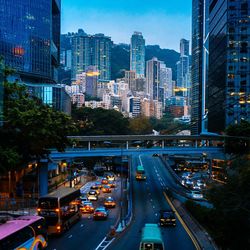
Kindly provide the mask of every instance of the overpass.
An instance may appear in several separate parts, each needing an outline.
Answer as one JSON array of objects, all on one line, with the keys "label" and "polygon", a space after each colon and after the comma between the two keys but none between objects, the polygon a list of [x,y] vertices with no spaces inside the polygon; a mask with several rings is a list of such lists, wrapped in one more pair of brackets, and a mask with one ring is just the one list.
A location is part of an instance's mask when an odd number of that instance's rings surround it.
[{"label": "overpass", "polygon": [[117,146],[125,148],[128,150],[130,147],[134,147],[135,145],[147,147],[149,145],[158,145],[163,149],[166,147],[183,146],[187,146],[196,148],[201,147],[211,147],[220,146],[224,145],[225,136],[215,135],[104,135],[100,136],[68,136],[74,146],[79,147],[87,148],[89,150],[94,147],[117,147]]},{"label": "overpass", "polygon": [[192,147],[167,147],[163,148],[159,147],[147,148],[129,148],[129,149],[120,147],[122,148],[95,148],[90,150],[88,149],[84,149],[76,148],[66,149],[65,152],[51,151],[50,158],[55,161],[62,160],[70,160],[74,158],[88,157],[107,156],[121,156],[137,154],[156,154],[154,153],[169,155],[201,155],[205,152],[209,157],[218,158],[223,158],[224,154],[224,149],[217,147],[196,147],[198,148]]}]

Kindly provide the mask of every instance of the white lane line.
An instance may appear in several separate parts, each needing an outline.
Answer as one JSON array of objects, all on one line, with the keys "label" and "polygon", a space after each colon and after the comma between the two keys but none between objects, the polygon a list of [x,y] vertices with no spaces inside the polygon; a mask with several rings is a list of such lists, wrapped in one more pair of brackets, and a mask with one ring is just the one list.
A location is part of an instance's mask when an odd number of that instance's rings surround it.
[{"label": "white lane line", "polygon": [[157,212],[156,214],[155,212],[155,216],[158,216]]},{"label": "white lane line", "polygon": [[72,236],[71,234],[68,238],[70,238],[68,239],[72,238]]},{"label": "white lane line", "polygon": [[81,224],[80,227],[83,227],[83,224]]},{"label": "white lane line", "polygon": [[[113,242],[115,238],[113,238],[109,241],[106,241],[106,236],[96,248],[95,250],[99,250],[100,249],[104,250]],[[102,246],[103,243],[107,244],[104,246]]]}]

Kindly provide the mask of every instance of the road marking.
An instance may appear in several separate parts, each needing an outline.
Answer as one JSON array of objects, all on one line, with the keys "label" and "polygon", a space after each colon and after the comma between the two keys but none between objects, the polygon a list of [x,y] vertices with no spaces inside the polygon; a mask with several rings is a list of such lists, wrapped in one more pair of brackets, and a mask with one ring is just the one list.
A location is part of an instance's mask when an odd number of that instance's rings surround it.
[{"label": "road marking", "polygon": [[83,224],[81,224],[80,227],[83,227]]},{"label": "road marking", "polygon": [[72,236],[71,234],[68,238],[70,238],[68,239],[72,238]]},{"label": "road marking", "polygon": [[155,212],[155,216],[158,216],[157,212],[156,214]]},{"label": "road marking", "polygon": [[113,242],[115,238],[113,238],[109,241],[105,240],[108,238],[105,237],[101,242],[95,249],[95,250],[99,250],[100,249],[104,250]]},{"label": "road marking", "polygon": [[191,239],[194,245],[197,250],[201,250],[201,247],[200,247],[198,242],[190,230],[177,211],[169,198],[164,191],[163,193],[165,197],[165,198],[172,209],[175,213],[178,219],[187,233]]}]

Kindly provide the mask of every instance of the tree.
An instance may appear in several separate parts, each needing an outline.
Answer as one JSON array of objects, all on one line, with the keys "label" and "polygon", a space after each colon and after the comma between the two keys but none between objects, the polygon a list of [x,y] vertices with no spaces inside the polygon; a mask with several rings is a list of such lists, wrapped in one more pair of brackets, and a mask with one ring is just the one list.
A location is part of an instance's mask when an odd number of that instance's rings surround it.
[{"label": "tree", "polygon": [[141,116],[129,120],[129,127],[132,134],[152,134],[152,128],[153,130],[151,123],[150,125],[150,121],[147,117]]},{"label": "tree", "polygon": [[230,125],[226,130],[226,135],[236,137],[234,138],[227,138],[226,141],[225,145],[225,149],[227,153],[240,154],[244,154],[249,152],[250,140],[250,123],[246,121],[242,120],[240,124]]},{"label": "tree", "polygon": [[224,249],[248,249],[250,242],[249,238],[250,226],[250,184],[249,186],[250,178],[250,164],[249,157],[245,156],[233,161],[230,171],[228,171],[228,181],[226,185],[221,186],[212,188],[209,194],[209,200],[213,203],[215,211],[214,224],[216,227],[216,239],[223,248]]},{"label": "tree", "polygon": [[72,112],[72,116],[78,128],[77,135],[115,135],[128,134],[129,130],[129,124],[128,119],[124,117],[120,112],[113,110],[107,110],[100,108],[93,109],[86,107],[80,108],[73,108]]},{"label": "tree", "polygon": [[0,157],[0,171],[4,172],[19,169],[23,167],[31,160],[46,157],[49,153],[49,148],[55,148],[60,151],[64,150],[68,142],[67,135],[70,135],[75,128],[70,117],[63,113],[52,109],[48,106],[43,104],[41,100],[29,94],[25,86],[15,83],[12,84],[5,80],[4,85],[4,125],[0,129],[0,138],[1,136],[0,148],[1,152]]}]

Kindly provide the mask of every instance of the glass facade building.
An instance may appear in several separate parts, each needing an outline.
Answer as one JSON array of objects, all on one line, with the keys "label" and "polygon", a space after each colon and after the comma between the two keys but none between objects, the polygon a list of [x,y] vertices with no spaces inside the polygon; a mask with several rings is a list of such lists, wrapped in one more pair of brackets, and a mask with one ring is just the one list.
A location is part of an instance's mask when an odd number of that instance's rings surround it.
[{"label": "glass facade building", "polygon": [[208,26],[209,22],[208,14],[209,0],[193,0],[192,3],[192,52],[191,81],[191,134],[196,135],[200,134],[203,130],[204,133],[205,113],[205,106],[206,98],[205,100],[206,92],[207,81],[208,61],[208,32],[209,34]]},{"label": "glass facade building", "polygon": [[209,43],[209,70],[208,93],[208,131],[220,133],[231,124],[236,124],[243,120],[250,120],[250,37],[250,5],[249,0],[233,1],[235,0],[212,0],[209,5],[209,28],[210,32]]},{"label": "glass facade building", "polygon": [[34,82],[55,82],[57,78],[57,67],[59,63],[60,30],[60,0],[41,0],[37,1],[23,0],[0,0],[0,53],[4,58],[5,64],[16,70],[23,81]]},{"label": "glass facade building", "polygon": [[72,113],[71,112],[71,100],[70,96],[66,93],[64,85],[56,84],[26,84],[27,87],[30,94],[36,96],[42,100],[44,104],[46,104],[51,107],[57,110],[62,111],[68,114]]},{"label": "glass facade building", "polygon": [[79,32],[72,37],[72,80],[76,80],[76,75],[86,71],[87,67],[92,66],[96,66],[98,70],[99,78],[101,80],[111,80],[111,53],[112,43],[111,38],[106,36],[103,34],[88,35],[81,33],[83,32]]},{"label": "glass facade building", "polygon": [[136,73],[136,77],[139,78],[146,76],[145,75],[145,40],[143,37],[141,32],[134,32],[134,33],[131,38],[130,51],[130,71],[135,71]]},{"label": "glass facade building", "polygon": [[39,0],[35,1],[25,0],[0,0],[0,56],[3,56],[5,65],[15,70],[12,80],[16,79],[28,87],[29,91],[38,97],[42,99],[45,104],[48,104],[55,109],[67,112],[68,107],[64,109],[60,98],[57,98],[56,89],[59,91],[59,87],[55,88],[58,77],[58,70],[60,55],[60,24],[61,0]]}]

